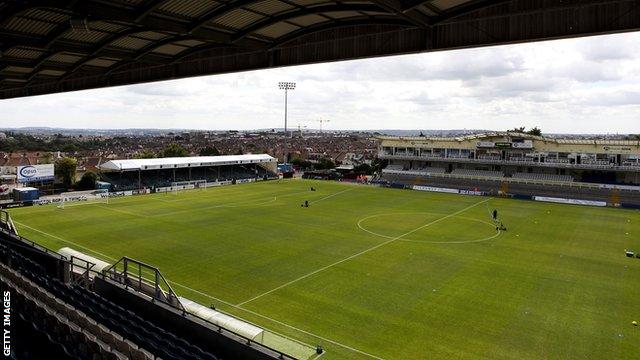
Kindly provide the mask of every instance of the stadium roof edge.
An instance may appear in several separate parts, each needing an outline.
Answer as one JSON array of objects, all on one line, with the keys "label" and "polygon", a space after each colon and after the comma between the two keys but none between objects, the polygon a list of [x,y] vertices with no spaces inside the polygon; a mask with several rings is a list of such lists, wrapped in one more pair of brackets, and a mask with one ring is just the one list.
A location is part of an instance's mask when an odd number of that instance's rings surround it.
[{"label": "stadium roof edge", "polygon": [[277,159],[267,154],[250,154],[246,155],[201,156],[191,157],[152,158],[150,159],[133,159],[111,160],[98,166],[99,170],[107,172],[114,171],[128,171],[149,170],[192,167],[232,165],[248,164],[267,163],[277,162]]},{"label": "stadium roof edge", "polygon": [[457,137],[440,137],[406,136],[376,136],[376,139],[381,140],[401,140],[416,141],[420,140],[439,141],[458,141],[479,140],[494,137],[504,136],[515,137],[533,140],[562,144],[578,144],[587,145],[591,144],[598,145],[632,145],[636,146],[640,144],[640,141],[636,140],[603,140],[581,139],[567,139],[549,138],[542,136],[537,136],[523,133],[513,132],[497,132],[489,132]]},{"label": "stadium roof edge", "polygon": [[30,96],[242,71],[392,55],[439,51],[626,32],[640,30],[640,0],[581,0],[549,1],[515,0],[362,0],[356,1],[258,0],[201,1],[183,0],[125,1],[83,0],[0,0],[0,99]]}]

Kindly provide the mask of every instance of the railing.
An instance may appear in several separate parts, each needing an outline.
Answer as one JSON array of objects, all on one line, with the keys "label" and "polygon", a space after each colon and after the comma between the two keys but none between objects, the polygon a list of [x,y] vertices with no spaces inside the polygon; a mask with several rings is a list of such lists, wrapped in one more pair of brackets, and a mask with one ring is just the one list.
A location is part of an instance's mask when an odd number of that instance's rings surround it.
[{"label": "railing", "polygon": [[487,159],[477,158],[477,159],[453,157],[435,156],[396,155],[380,153],[378,158],[385,159],[412,160],[420,160],[425,161],[429,160],[457,162],[490,164],[499,165],[534,166],[541,167],[567,168],[584,169],[609,170],[628,170],[636,172],[640,172],[640,164],[636,165],[629,165],[629,163],[623,163],[622,165],[612,164],[605,165],[591,164],[578,164],[566,162],[555,162],[551,159],[547,159],[543,162],[533,161],[525,161],[509,159],[505,160],[499,159]]},{"label": "railing", "polygon": [[[186,310],[169,284],[161,273],[157,268],[127,257],[122,257],[120,260],[104,271],[104,276],[125,286],[125,288],[131,287],[135,290],[153,298],[154,299],[165,303],[179,309],[185,313]],[[147,274],[152,274],[152,279],[143,276],[143,272]]]},{"label": "railing", "polygon": [[0,211],[0,226],[13,233],[18,236],[18,232],[17,229],[14,224],[10,215],[7,211],[1,210]]},{"label": "railing", "polygon": [[[240,339],[249,346],[263,350],[277,355],[273,356],[279,359],[296,359],[282,351],[256,341],[245,336],[223,327],[199,316],[189,313],[188,315],[204,323],[215,331],[226,334],[231,335]],[[18,241],[10,244],[31,251],[43,253],[56,257],[62,262],[69,264],[70,271],[73,266],[72,260],[52,250],[37,244],[35,242],[9,232],[5,229],[0,227],[0,235],[6,235]],[[92,269],[90,265],[86,273],[103,278],[110,278],[103,274]],[[294,339],[280,335],[296,342],[309,346]],[[180,308],[169,304],[172,308],[180,310]],[[6,241],[0,236],[0,243]],[[183,307],[182,311],[187,314]]]},{"label": "railing", "polygon": [[[572,188],[599,189],[615,189],[629,191],[640,191],[640,186],[618,185],[598,184],[579,182],[560,181],[548,180],[521,179],[510,177],[495,177],[487,176],[465,175],[460,175],[447,173],[443,174],[433,173],[428,173],[424,174],[420,174],[421,176],[437,178],[449,178],[470,180],[483,181],[494,181],[516,183],[521,184],[544,185],[549,185]],[[399,175],[416,175],[403,171],[382,169],[383,173]]]}]

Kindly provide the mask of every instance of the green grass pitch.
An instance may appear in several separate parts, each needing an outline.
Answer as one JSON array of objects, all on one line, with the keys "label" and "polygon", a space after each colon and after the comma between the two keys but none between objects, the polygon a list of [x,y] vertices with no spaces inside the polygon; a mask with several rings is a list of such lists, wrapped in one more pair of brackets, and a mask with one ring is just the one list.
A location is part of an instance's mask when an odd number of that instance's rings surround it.
[{"label": "green grass pitch", "polygon": [[[631,326],[632,320],[640,320],[640,260],[624,257],[624,249],[640,250],[640,212],[628,210],[561,205],[515,200],[431,193],[324,182],[291,180],[248,184],[173,193],[111,199],[109,204],[90,204],[60,209],[50,206],[15,209],[10,212],[22,235],[54,250],[67,246],[111,262],[125,255],[159,267],[179,295],[216,307],[279,333],[312,345],[323,344],[326,359],[384,358],[389,359],[637,359],[640,355],[640,327]],[[496,208],[509,231],[497,234],[488,213]],[[306,199],[312,204],[308,209],[299,205]]]}]

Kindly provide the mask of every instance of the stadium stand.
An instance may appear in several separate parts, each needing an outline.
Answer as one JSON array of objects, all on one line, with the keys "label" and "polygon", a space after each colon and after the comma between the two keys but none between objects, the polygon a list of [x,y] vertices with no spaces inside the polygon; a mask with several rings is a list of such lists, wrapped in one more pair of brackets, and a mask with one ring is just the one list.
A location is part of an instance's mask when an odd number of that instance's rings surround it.
[{"label": "stadium stand", "polygon": [[263,179],[276,178],[276,159],[266,155],[235,155],[231,156],[177,158],[142,159],[116,160],[110,161],[100,166],[100,176],[102,180],[112,185],[112,191],[123,191],[147,188],[170,187],[174,182],[197,181],[217,182],[224,181],[235,181],[245,179]]},{"label": "stadium stand", "polygon": [[569,175],[559,175],[539,173],[515,173],[512,177],[516,179],[528,179],[532,180],[553,181],[560,181],[569,182],[573,181],[573,177]]},{"label": "stadium stand", "polygon": [[[18,334],[12,348],[12,358],[17,359],[37,358],[115,360],[122,359],[198,359],[211,360],[229,358],[268,359],[289,357],[284,354],[249,341],[220,328],[202,326],[174,309],[178,319],[168,323],[160,320],[167,311],[158,303],[135,293],[130,289],[125,291],[144,306],[145,312],[134,311],[127,301],[115,301],[104,296],[113,292],[115,286],[103,274],[95,273],[92,282],[83,282],[70,271],[71,263],[61,255],[39,246],[11,232],[7,222],[0,222],[0,284],[4,290],[10,289],[12,296],[12,318],[15,322],[14,333]],[[191,323],[199,330],[190,332],[180,330],[185,323]],[[99,292],[95,281],[100,282],[103,293]],[[32,341],[37,341],[38,346],[32,346]]]},{"label": "stadium stand", "polygon": [[418,176],[422,176],[430,174],[440,174],[445,173],[446,169],[442,168],[430,167],[424,167],[416,169],[407,170],[402,168],[402,166],[396,165],[388,165],[382,172],[392,174],[394,173],[399,174],[405,174]]},{"label": "stadium stand", "polygon": [[[381,160],[389,162],[378,180],[397,186],[419,184],[467,189],[479,189],[497,194],[506,183],[510,193],[525,196],[569,196],[579,199],[604,201],[615,204],[620,203],[631,206],[640,205],[640,161],[640,142],[628,140],[605,140],[549,138],[514,132],[491,132],[458,137],[403,137],[381,136],[378,155]],[[444,172],[420,172],[425,168],[436,168],[449,169]],[[448,154],[443,157],[435,157],[431,154]]]},{"label": "stadium stand", "polygon": [[460,169],[455,169],[450,173],[453,175],[471,176],[484,177],[503,177],[504,175],[502,172],[498,171],[480,170],[470,169],[466,169],[458,168]]},{"label": "stadium stand", "polygon": [[490,194],[497,195],[502,191],[503,185],[507,182],[509,194],[526,197],[539,196],[560,197],[598,201],[611,202],[613,192],[619,192],[620,202],[628,206],[640,207],[640,189],[624,188],[611,188],[603,185],[568,182],[545,182],[537,180],[505,178],[501,179],[493,178],[466,178],[450,176],[449,174],[418,177],[406,174],[383,174],[382,179],[384,183],[401,185],[416,184],[447,188],[480,191]]}]

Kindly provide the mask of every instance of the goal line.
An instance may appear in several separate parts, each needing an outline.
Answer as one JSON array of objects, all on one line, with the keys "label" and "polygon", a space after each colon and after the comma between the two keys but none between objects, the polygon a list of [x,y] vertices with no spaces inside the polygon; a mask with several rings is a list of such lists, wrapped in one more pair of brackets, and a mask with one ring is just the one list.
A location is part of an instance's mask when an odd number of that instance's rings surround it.
[{"label": "goal line", "polygon": [[189,181],[184,181],[172,182],[171,185],[170,191],[176,194],[182,190],[191,190],[195,189],[206,190],[209,185],[206,180],[193,180]]},{"label": "goal line", "polygon": [[77,193],[64,193],[60,195],[60,199],[58,203],[57,208],[62,209],[72,206],[86,205],[93,204],[108,204],[111,195],[108,191],[104,190],[97,191],[93,191]]}]

